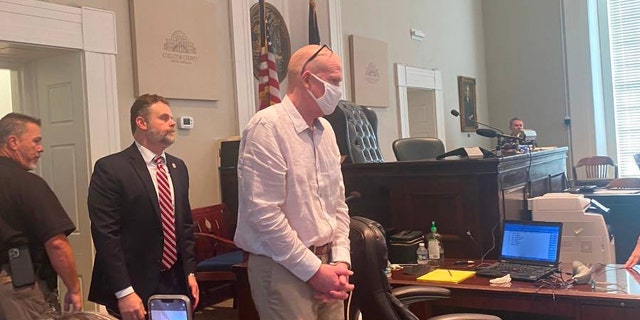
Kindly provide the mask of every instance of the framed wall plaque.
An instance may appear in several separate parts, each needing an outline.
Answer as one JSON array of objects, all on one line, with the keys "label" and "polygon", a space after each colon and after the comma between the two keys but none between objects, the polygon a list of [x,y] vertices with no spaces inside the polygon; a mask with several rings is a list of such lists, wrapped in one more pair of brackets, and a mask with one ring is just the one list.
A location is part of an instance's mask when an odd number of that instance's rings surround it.
[{"label": "framed wall plaque", "polygon": [[206,100],[218,100],[218,91],[222,86],[216,84],[216,33],[214,20],[214,5],[208,1],[154,0],[136,0],[131,2],[133,14],[136,88],[136,94],[155,93],[168,98]]},{"label": "framed wall plaque", "polygon": [[388,46],[385,42],[354,35],[350,35],[349,38],[351,62],[352,87],[353,101],[361,105],[381,107],[387,107],[390,105],[389,96],[389,87]]}]

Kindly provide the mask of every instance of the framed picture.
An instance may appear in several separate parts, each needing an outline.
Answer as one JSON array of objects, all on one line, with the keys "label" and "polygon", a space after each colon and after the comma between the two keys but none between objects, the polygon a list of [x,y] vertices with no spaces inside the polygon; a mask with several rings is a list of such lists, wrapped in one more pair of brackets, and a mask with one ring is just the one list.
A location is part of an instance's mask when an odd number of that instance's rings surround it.
[{"label": "framed picture", "polygon": [[459,106],[461,130],[463,132],[470,132],[475,131],[478,127],[477,120],[476,97],[476,80],[470,77],[458,76]]}]

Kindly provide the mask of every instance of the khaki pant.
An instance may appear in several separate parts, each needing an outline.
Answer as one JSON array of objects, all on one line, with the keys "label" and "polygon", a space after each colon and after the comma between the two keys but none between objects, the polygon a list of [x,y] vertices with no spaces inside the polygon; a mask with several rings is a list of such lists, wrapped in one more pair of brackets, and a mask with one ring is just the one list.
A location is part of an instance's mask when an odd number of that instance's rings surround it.
[{"label": "khaki pant", "polygon": [[4,267],[0,269],[0,320],[11,320],[18,319],[23,320],[38,319],[42,319],[43,315],[56,311],[45,299],[45,295],[49,296],[50,294],[43,281],[36,281],[34,284],[18,288],[14,288],[9,274]]},{"label": "khaki pant", "polygon": [[315,290],[308,284],[295,276],[285,268],[268,257],[250,254],[248,264],[248,274],[252,296],[261,320],[310,320],[314,319],[323,320],[344,320],[344,301],[334,301],[325,304],[314,298]]}]

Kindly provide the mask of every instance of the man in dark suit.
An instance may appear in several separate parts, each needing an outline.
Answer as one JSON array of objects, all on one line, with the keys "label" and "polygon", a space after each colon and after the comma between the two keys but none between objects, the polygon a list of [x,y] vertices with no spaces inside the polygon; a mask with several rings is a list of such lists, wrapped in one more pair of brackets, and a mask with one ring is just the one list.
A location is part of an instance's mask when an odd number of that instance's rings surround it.
[{"label": "man in dark suit", "polygon": [[147,94],[138,98],[132,106],[130,114],[131,128],[135,142],[125,150],[105,157],[96,162],[89,189],[88,202],[93,239],[96,250],[89,300],[105,305],[111,314],[126,319],[145,319],[145,306],[149,297],[154,294],[183,294],[191,297],[194,309],[198,302],[199,293],[194,274],[196,266],[194,249],[193,225],[188,197],[189,179],[187,169],[183,161],[164,152],[175,140],[175,122],[167,101],[160,96]]}]

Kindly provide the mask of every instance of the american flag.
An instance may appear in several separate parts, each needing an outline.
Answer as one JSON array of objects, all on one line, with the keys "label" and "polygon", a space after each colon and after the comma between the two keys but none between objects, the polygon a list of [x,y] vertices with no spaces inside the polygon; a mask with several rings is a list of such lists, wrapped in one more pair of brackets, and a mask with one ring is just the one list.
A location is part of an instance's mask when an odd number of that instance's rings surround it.
[{"label": "american flag", "polygon": [[309,7],[308,26],[308,30],[309,44],[315,44],[320,45],[320,36],[317,22],[316,5],[315,0],[309,0]]},{"label": "american flag", "polygon": [[269,30],[265,16],[265,7],[264,0],[259,0],[259,16],[261,24],[261,52],[259,68],[259,97],[260,103],[259,110],[263,109],[273,104],[281,102],[277,68],[275,60],[275,56],[273,52],[269,35]]}]

